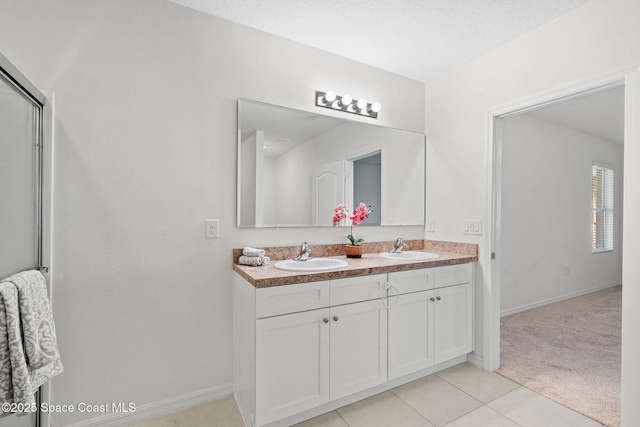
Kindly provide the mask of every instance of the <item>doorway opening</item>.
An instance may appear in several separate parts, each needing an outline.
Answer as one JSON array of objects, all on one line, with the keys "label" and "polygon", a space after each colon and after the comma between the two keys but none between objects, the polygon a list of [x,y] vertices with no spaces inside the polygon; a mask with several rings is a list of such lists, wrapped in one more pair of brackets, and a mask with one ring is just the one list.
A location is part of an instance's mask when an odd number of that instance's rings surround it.
[{"label": "doorway opening", "polygon": [[381,225],[381,205],[382,171],[381,167],[382,159],[381,151],[377,151],[353,160],[353,199],[355,206],[362,201],[366,201],[371,208],[371,212],[367,220],[361,226],[377,226]]},{"label": "doorway opening", "polygon": [[[516,359],[512,341],[506,338],[517,316],[532,316],[536,310],[546,309],[540,324],[528,319],[527,330],[550,326],[541,346],[548,350],[548,356],[533,356],[533,332],[529,339],[528,354],[531,358],[520,369],[533,368],[559,380],[551,365],[561,367],[559,356],[566,341],[556,339],[563,333],[560,323],[566,322],[548,312],[555,308],[567,311],[560,302],[578,300],[581,295],[592,295],[620,284],[622,277],[622,206],[624,88],[622,80],[541,104],[529,106],[494,116],[493,162],[492,251],[496,256],[492,266],[492,285],[497,294],[492,311],[498,336],[493,337],[498,344],[494,347],[496,363],[493,367],[520,383],[565,405],[584,413],[582,408],[572,407],[569,386],[559,384],[562,394],[550,389],[543,392],[541,384],[524,384],[513,369]],[[612,170],[614,187],[612,208],[613,220],[603,225],[612,225],[613,247],[608,251],[593,250],[593,238],[597,235],[596,194],[593,170],[603,165]],[[610,308],[617,310],[612,319],[599,318],[595,321],[616,323],[620,337],[620,294]],[[611,359],[619,379],[619,354]],[[576,396],[575,403],[586,400],[583,394]],[[571,356],[581,356],[575,346]],[[597,337],[588,337],[597,345]],[[592,375],[601,374],[593,368]],[[502,362],[510,364],[509,369],[504,366]],[[585,414],[597,419],[594,414]],[[570,375],[568,381],[575,381]]]}]

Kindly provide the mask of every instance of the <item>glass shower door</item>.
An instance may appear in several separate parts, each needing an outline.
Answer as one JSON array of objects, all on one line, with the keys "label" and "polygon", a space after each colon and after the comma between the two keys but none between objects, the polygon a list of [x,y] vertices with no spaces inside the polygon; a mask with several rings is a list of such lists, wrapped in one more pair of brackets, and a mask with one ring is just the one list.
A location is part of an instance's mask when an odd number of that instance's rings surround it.
[{"label": "glass shower door", "polygon": [[38,239],[37,162],[36,131],[35,127],[37,111],[31,102],[18,93],[0,78],[0,278],[5,278],[11,274],[38,266]]},{"label": "glass shower door", "polygon": [[[42,228],[41,199],[41,133],[42,105],[27,92],[6,70],[0,61],[0,280],[18,272],[41,267],[41,232]],[[33,427],[39,425],[39,413],[0,415],[0,427]],[[5,60],[1,55],[0,60]]]}]

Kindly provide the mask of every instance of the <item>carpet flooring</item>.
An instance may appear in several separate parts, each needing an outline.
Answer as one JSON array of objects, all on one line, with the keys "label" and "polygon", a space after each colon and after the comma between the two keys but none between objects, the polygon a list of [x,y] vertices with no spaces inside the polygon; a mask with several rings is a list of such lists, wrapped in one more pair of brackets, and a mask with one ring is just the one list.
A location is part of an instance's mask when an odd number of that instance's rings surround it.
[{"label": "carpet flooring", "polygon": [[503,317],[501,321],[501,366],[498,373],[540,394],[610,427],[620,427],[621,313],[621,294],[622,286],[618,285],[610,288]]}]

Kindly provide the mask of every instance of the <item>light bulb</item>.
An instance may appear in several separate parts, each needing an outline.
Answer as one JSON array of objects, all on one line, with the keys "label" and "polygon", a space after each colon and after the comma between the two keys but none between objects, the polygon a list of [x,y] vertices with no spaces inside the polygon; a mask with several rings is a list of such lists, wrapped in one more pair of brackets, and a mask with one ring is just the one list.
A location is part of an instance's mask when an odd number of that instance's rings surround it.
[{"label": "light bulb", "polygon": [[381,110],[382,106],[380,102],[375,102],[373,103],[372,104],[370,110],[373,112],[377,113],[378,112]]},{"label": "light bulb", "polygon": [[336,96],[336,92],[332,90],[330,90],[325,93],[324,97],[327,102],[327,103],[331,103],[336,100],[337,94]]},{"label": "light bulb", "polygon": [[346,107],[347,106],[348,106],[352,103],[353,99],[350,95],[346,94],[342,96],[341,100],[341,104]]},{"label": "light bulb", "polygon": [[364,110],[367,106],[367,100],[364,98],[360,98],[357,102],[357,104],[356,105],[359,110]]}]

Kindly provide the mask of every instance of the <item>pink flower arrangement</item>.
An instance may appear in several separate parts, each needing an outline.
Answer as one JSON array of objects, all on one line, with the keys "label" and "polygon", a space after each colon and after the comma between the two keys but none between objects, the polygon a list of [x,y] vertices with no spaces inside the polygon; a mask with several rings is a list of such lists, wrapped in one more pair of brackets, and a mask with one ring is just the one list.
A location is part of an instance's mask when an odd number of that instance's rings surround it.
[{"label": "pink flower arrangement", "polygon": [[347,237],[353,246],[364,241],[364,238],[355,238],[353,235],[353,226],[362,223],[367,218],[371,212],[370,208],[365,204],[361,202],[352,212],[348,212],[344,206],[340,203],[334,210],[334,214],[332,220],[333,226],[337,226],[341,221],[347,218],[347,214],[351,222],[351,233]]}]

